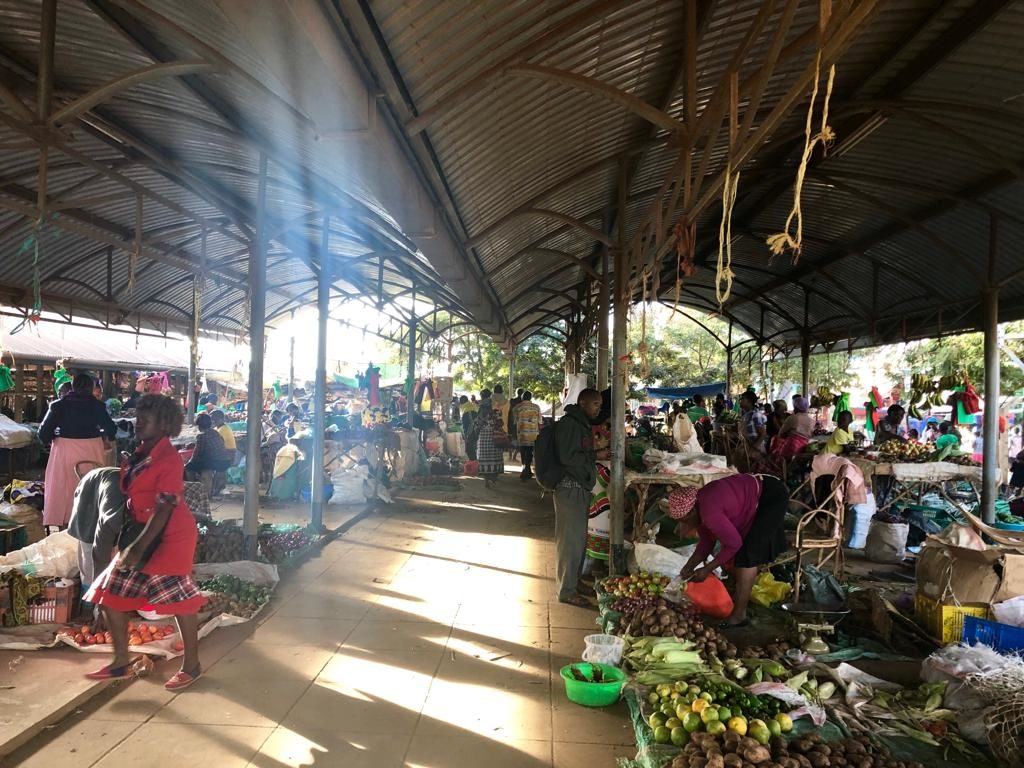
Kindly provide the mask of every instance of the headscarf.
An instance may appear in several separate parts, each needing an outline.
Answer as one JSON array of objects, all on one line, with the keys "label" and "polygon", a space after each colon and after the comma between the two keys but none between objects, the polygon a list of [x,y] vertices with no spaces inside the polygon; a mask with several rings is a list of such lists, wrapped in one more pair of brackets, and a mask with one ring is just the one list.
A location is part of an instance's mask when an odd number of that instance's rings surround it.
[{"label": "headscarf", "polygon": [[807,412],[809,405],[808,399],[805,396],[799,395],[793,398],[794,411],[798,413],[803,413]]},{"label": "headscarf", "polygon": [[678,520],[684,518],[694,507],[697,501],[698,489],[692,486],[683,486],[673,490],[668,496],[669,513],[670,518]]}]

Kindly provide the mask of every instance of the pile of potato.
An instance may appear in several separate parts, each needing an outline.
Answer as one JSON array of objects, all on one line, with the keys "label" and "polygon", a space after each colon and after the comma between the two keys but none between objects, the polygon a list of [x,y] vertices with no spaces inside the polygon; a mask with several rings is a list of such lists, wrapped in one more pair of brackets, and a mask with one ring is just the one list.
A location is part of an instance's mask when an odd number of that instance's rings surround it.
[{"label": "pile of potato", "polygon": [[658,596],[652,605],[637,607],[622,613],[615,633],[620,635],[639,636],[674,637],[693,642],[700,653],[706,659],[714,655],[724,658],[737,658],[737,648],[713,628],[707,627],[694,609],[689,606],[681,606]]},{"label": "pile of potato", "polygon": [[887,751],[875,745],[865,736],[825,743],[815,734],[788,741],[774,736],[768,745],[762,745],[753,739],[733,732],[715,735],[703,732],[694,732],[682,752],[663,768],[924,768],[920,763],[895,760]]}]

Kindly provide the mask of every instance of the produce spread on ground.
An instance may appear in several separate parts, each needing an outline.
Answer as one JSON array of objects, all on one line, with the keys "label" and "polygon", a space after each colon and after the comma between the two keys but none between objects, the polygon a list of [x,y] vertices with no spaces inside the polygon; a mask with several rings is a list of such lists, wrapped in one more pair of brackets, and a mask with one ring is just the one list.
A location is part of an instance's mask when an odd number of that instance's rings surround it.
[{"label": "produce spread on ground", "polygon": [[[919,683],[901,685],[859,670],[856,659],[910,660],[879,643],[847,636],[817,657],[801,649],[805,640],[819,630],[802,623],[802,633],[761,608],[753,620],[774,628],[789,627],[777,637],[761,633],[760,645],[735,645],[727,635],[733,631],[716,629],[719,620],[703,616],[682,585],[665,575],[642,572],[598,581],[599,625],[616,638],[590,637],[596,648],[622,648],[604,662],[571,664],[562,673],[570,700],[595,707],[612,703],[615,697],[597,698],[597,690],[620,690],[631,715],[638,751],[635,759],[619,759],[621,768],[906,768],[1003,765],[1020,767],[1024,758],[1024,659],[983,645],[970,646],[952,643],[938,649],[922,664]],[[997,693],[1015,690],[1015,699]]]}]

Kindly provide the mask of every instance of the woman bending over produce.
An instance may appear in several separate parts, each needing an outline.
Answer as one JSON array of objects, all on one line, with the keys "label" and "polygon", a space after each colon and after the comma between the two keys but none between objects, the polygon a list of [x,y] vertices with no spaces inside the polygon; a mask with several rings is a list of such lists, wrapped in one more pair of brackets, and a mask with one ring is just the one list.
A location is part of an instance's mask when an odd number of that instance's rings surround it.
[{"label": "woman bending over produce", "polygon": [[[720,566],[733,562],[736,582],[733,612],[721,626],[744,626],[749,623],[746,612],[758,567],[770,563],[786,550],[787,545],[783,523],[789,500],[788,490],[782,480],[766,475],[738,474],[711,482],[700,489],[686,486],[673,493],[676,503],[672,515],[680,520],[679,526],[683,530],[696,528],[699,538],[696,549],[679,574],[683,580],[702,581]],[[719,552],[709,563],[704,564],[718,541]]]}]

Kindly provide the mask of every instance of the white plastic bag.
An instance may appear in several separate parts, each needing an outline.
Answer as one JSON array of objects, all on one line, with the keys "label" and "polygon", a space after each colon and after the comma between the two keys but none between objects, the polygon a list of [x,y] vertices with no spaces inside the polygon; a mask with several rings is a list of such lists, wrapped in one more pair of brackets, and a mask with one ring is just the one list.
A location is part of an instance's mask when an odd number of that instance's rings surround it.
[{"label": "white plastic bag", "polygon": [[1024,628],[1024,594],[993,605],[992,610],[996,621],[1011,626]]},{"label": "white plastic bag", "polygon": [[665,547],[655,544],[648,544],[640,542],[635,542],[635,555],[638,568],[643,571],[665,576],[674,577],[678,575],[687,561],[689,555],[685,556]]},{"label": "white plastic bag", "polygon": [[847,546],[853,549],[863,549],[866,544],[867,536],[871,520],[877,511],[876,503],[872,492],[867,490],[866,502],[852,506],[853,513],[850,517],[851,522]]},{"label": "white plastic bag", "polygon": [[899,563],[903,561],[906,555],[906,544],[909,533],[909,524],[903,523],[888,523],[873,519],[870,523],[865,545],[865,556],[870,562],[885,563]]},{"label": "white plastic bag", "polygon": [[60,531],[37,542],[0,558],[0,574],[16,569],[26,574],[42,578],[72,578],[79,575],[78,554],[79,542],[66,531]]}]

